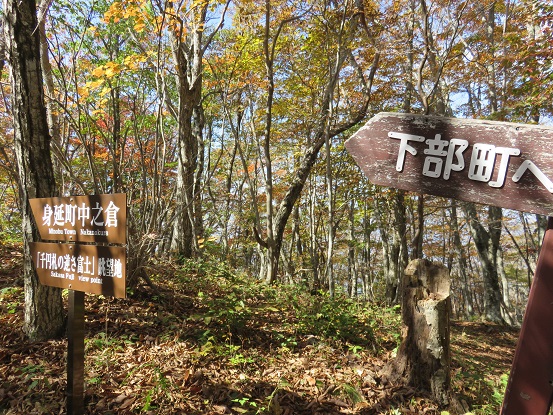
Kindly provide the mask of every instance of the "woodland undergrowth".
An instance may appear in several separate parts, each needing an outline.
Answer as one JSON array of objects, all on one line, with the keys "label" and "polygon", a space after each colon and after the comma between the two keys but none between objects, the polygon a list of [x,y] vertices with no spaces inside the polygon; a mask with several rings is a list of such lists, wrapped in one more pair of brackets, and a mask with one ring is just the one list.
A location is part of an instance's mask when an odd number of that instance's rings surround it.
[{"label": "woodland undergrowth", "polygon": [[[236,274],[224,264],[211,257],[178,265],[168,261],[151,264],[148,272],[157,289],[145,286],[129,291],[127,299],[113,299],[90,295],[86,297],[85,401],[86,414],[447,414],[447,408],[439,408],[426,394],[403,385],[385,384],[380,377],[379,371],[393,355],[400,337],[400,315],[398,309],[349,299],[341,295],[331,298],[324,292],[312,293],[304,287],[283,285],[268,286],[248,276]],[[13,246],[0,246],[2,250],[0,277],[0,414],[65,414],[66,360],[67,342],[63,339],[30,344],[22,334],[23,292],[18,275],[21,256]],[[498,413],[517,334],[514,330],[477,322],[454,322],[452,328],[453,362],[453,388],[470,413],[483,415]]]}]

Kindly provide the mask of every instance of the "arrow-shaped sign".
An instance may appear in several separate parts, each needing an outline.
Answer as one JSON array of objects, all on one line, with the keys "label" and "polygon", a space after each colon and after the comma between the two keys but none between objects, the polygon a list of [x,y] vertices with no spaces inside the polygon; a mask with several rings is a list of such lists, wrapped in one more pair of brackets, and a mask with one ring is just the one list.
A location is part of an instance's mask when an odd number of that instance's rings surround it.
[{"label": "arrow-shaped sign", "polygon": [[346,142],[345,146],[372,183],[404,190],[492,205],[517,210],[553,216],[553,128],[543,126],[396,113],[379,113]]}]

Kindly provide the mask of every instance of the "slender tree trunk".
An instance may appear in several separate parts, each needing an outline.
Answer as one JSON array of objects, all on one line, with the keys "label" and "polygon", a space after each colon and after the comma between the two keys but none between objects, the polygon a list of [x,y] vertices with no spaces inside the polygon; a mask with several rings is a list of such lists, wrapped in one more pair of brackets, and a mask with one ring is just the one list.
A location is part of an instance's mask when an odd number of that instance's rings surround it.
[{"label": "slender tree trunk", "polygon": [[547,228],[547,217],[543,215],[535,215],[536,219],[537,241],[537,254],[539,254],[541,247],[542,242],[545,235],[545,232]]},{"label": "slender tree trunk", "polygon": [[[404,191],[397,191],[393,200],[393,220],[394,224],[393,241],[393,253],[392,262],[393,278],[395,283],[399,284],[408,261],[407,228],[406,224]],[[396,290],[396,294],[392,301],[395,303],[400,300],[402,293]]]},{"label": "slender tree trunk", "polygon": [[197,144],[196,149],[197,154],[196,163],[196,168],[194,172],[194,184],[192,192],[193,206],[193,233],[195,250],[198,246],[196,241],[204,235],[203,207],[202,198],[202,189],[204,172],[205,158],[205,144],[203,134],[205,123],[204,111],[200,102],[194,109],[193,114],[193,127],[192,131],[194,140]]},{"label": "slender tree trunk", "polygon": [[424,195],[420,194],[417,197],[417,213],[416,228],[414,232],[414,236],[412,242],[412,251],[411,260],[416,259],[423,259],[423,245],[424,223]]},{"label": "slender tree trunk", "polygon": [[275,42],[271,48],[270,46],[271,0],[265,0],[265,21],[263,42],[263,46],[265,61],[266,77],[268,84],[263,147],[263,154],[265,162],[265,186],[266,208],[266,238],[265,243],[267,251],[265,268],[263,277],[267,283],[272,283],[276,281],[280,251],[281,242],[277,244],[274,237],[274,228],[273,223],[274,219],[273,196],[273,180],[271,146],[272,118],[273,103],[275,86],[274,79],[274,48]]},{"label": "slender tree trunk", "polygon": [[409,0],[409,6],[410,12],[409,19],[406,23],[406,38],[407,42],[406,63],[404,70],[405,90],[403,100],[402,111],[406,113],[410,113],[415,92],[413,72],[414,66],[414,31],[416,20],[416,0]]},{"label": "slender tree trunk", "polygon": [[44,96],[42,75],[40,63],[40,36],[37,27],[36,4],[34,0],[3,0],[3,22],[7,56],[12,83],[12,109],[14,118],[15,148],[18,168],[22,214],[25,261],[24,265],[25,299],[25,333],[33,340],[42,340],[60,335],[63,327],[63,309],[60,289],[40,285],[31,260],[28,243],[39,239],[28,202],[30,198],[54,196],[56,189],[50,152],[50,140]]},{"label": "slender tree trunk", "polygon": [[467,318],[468,317],[472,316],[474,312],[471,289],[467,271],[467,267],[466,252],[465,248],[462,244],[460,236],[460,229],[458,221],[457,204],[457,200],[451,200],[451,225],[453,233],[453,243],[457,254],[458,264],[461,279],[461,283],[464,300],[464,306]]},{"label": "slender tree trunk", "polygon": [[497,92],[496,76],[495,53],[495,41],[494,37],[495,27],[495,1],[489,7],[487,16],[486,17],[486,26],[487,36],[492,57],[489,61],[487,67],[488,80],[489,98],[489,103],[492,114],[497,112],[499,108]]},{"label": "slender tree trunk", "polygon": [[348,234],[349,232],[348,251],[348,275],[350,283],[350,297],[357,297],[358,293],[358,275],[357,266],[356,255],[355,226],[355,202],[353,198],[350,198],[350,202],[348,211],[349,227]]},{"label": "slender tree trunk", "polygon": [[503,256],[503,252],[500,247],[497,257],[497,265],[499,278],[501,286],[502,298],[502,306],[501,310],[503,319],[511,325],[515,324],[513,318],[510,313],[511,305],[509,284],[507,276],[504,267]]},{"label": "slender tree trunk", "polygon": [[[47,0],[41,0],[38,10],[41,17],[39,24],[41,51],[40,55],[43,80],[46,93],[45,100],[49,130],[51,138],[51,142],[53,153],[56,154],[55,149],[61,150],[61,134],[58,113],[54,98],[55,92],[53,70],[49,59],[48,46],[48,40],[46,34],[46,17],[49,1]],[[58,154],[58,160],[53,165],[61,179],[61,161],[62,155]]]},{"label": "slender tree trunk", "polygon": [[317,239],[317,226],[315,212],[315,186],[310,182],[309,191],[309,218],[310,240],[310,263],[312,271],[312,277],[311,290],[317,290],[320,288],[319,263],[319,253]]},{"label": "slender tree trunk", "polygon": [[334,247],[335,235],[336,225],[335,227],[334,202],[334,187],[333,174],[331,160],[331,146],[330,139],[325,132],[325,140],[326,170],[327,192],[327,209],[328,215],[327,219],[328,235],[327,254],[325,270],[326,272],[326,279],[328,284],[330,297],[334,297],[335,291],[335,284],[333,268],[333,260],[332,262]]},{"label": "slender tree trunk", "polygon": [[502,212],[501,208],[490,206],[488,208],[488,230],[486,230],[480,221],[477,214],[475,205],[472,203],[464,203],[463,207],[469,221],[471,233],[480,259],[483,279],[484,297],[484,316],[488,321],[497,322],[504,322],[501,312],[501,294],[498,275],[497,262],[497,256],[499,248],[499,242],[501,231]]},{"label": "slender tree trunk", "polygon": [[367,202],[364,202],[363,213],[363,237],[362,260],[362,264],[360,267],[362,275],[363,285],[364,300],[374,299],[372,274],[371,241],[371,236],[372,230],[368,210]]}]

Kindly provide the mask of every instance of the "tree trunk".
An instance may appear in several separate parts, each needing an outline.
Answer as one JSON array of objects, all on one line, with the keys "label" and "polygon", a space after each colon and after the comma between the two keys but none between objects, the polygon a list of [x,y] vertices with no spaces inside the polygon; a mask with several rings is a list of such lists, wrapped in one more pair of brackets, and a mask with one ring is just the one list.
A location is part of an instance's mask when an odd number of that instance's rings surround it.
[{"label": "tree trunk", "polygon": [[[386,294],[386,300],[389,305],[396,303],[400,300],[401,293],[398,289],[401,278],[401,274],[405,268],[408,262],[407,233],[406,227],[404,191],[393,191],[391,199],[391,226],[382,222],[382,211],[380,213],[377,202],[375,210],[380,229],[385,263]],[[387,228],[391,227],[391,236]]]},{"label": "tree trunk", "polygon": [[450,283],[449,274],[446,267],[440,264],[433,264],[427,260],[412,260],[405,270],[403,278],[403,292],[402,313],[403,327],[401,344],[396,357],[383,371],[383,375],[390,381],[403,383],[423,391],[428,391],[441,406],[449,406],[452,402],[450,363],[450,333],[449,329],[450,291]]},{"label": "tree trunk", "polygon": [[[358,110],[348,119],[332,128],[329,128],[331,103],[334,92],[338,86],[339,73],[350,56],[349,44],[358,29],[361,18],[359,14],[354,14],[349,23],[349,29],[347,33],[342,33],[343,41],[348,46],[340,45],[323,93],[313,141],[303,156],[296,170],[286,193],[275,211],[272,205],[272,180],[269,175],[273,172],[267,167],[266,189],[267,201],[267,237],[265,241],[258,241],[267,251],[266,260],[264,281],[271,283],[276,282],[281,245],[285,228],[294,206],[300,196],[309,175],[327,138],[332,139],[357,124],[365,117],[370,100],[370,92],[379,62],[380,54],[376,53],[367,81],[364,77],[360,79],[363,89],[363,101]],[[273,41],[272,47],[269,51],[268,43],[264,45],[269,86],[269,95],[265,131],[266,138],[265,145],[269,145],[266,137],[270,136],[272,96],[274,88],[272,66],[279,31]],[[270,154],[268,146],[264,151],[267,164],[270,160]],[[266,1],[267,12],[266,19],[269,19],[270,1]],[[264,42],[268,42],[268,21],[266,27]],[[345,19],[349,10],[345,10],[343,17]]]},{"label": "tree trunk", "polygon": [[496,76],[495,53],[495,41],[494,37],[495,25],[495,1],[488,7],[488,13],[486,17],[486,28],[487,36],[492,57],[487,64],[488,83],[489,99],[489,103],[492,114],[497,113],[499,106],[497,92]]},{"label": "tree trunk", "polygon": [[417,197],[417,214],[416,227],[414,231],[414,235],[411,243],[412,249],[411,259],[423,259],[423,245],[424,223],[424,195],[420,194]]},{"label": "tree trunk", "polygon": [[[312,281],[310,285],[310,290],[319,290],[321,285],[319,271],[319,266],[320,262],[317,235],[317,222],[315,214],[315,208],[316,204],[315,191],[316,185],[310,182],[309,191],[309,222],[310,238],[309,242],[310,260],[310,265],[312,272]],[[311,182],[314,181],[312,177]]]},{"label": "tree trunk", "polygon": [[[192,257],[195,251],[195,246],[193,225],[194,221],[193,212],[193,207],[194,195],[193,195],[195,171],[197,166],[197,150],[198,146],[192,133],[191,119],[192,115],[192,101],[199,99],[199,85],[195,85],[193,89],[189,89],[188,85],[179,85],[179,93],[180,99],[179,112],[178,145],[177,183],[176,204],[176,217],[174,222],[173,245],[173,249],[178,254],[186,258]],[[183,79],[187,76],[185,72],[178,77],[183,84]]]},{"label": "tree trunk", "polygon": [[327,210],[328,214],[327,221],[328,230],[327,237],[327,255],[325,268],[326,280],[328,284],[330,297],[334,297],[335,293],[335,279],[333,267],[333,257],[335,237],[336,230],[334,209],[335,205],[334,200],[334,186],[331,156],[331,141],[326,132],[325,134],[325,154],[326,158],[325,163],[326,168],[327,200]]},{"label": "tree trunk", "polygon": [[470,229],[478,254],[480,260],[483,277],[484,299],[484,318],[489,321],[499,323],[504,323],[501,312],[501,300],[502,302],[497,265],[497,257],[499,250],[499,243],[501,232],[502,210],[498,207],[488,206],[488,230],[486,230],[480,221],[477,214],[475,205],[472,203],[464,203],[463,208],[469,221]]},{"label": "tree trunk", "polygon": [[453,243],[458,256],[458,265],[461,278],[461,282],[463,295],[465,315],[466,317],[470,317],[474,314],[474,309],[471,290],[467,271],[467,263],[465,249],[461,242],[460,233],[460,229],[458,221],[457,206],[457,200],[451,200],[451,226],[453,234]]},{"label": "tree trunk", "polygon": [[189,34],[185,32],[187,28],[181,27],[182,33],[173,33],[172,42],[173,53],[176,65],[179,102],[178,117],[178,150],[176,204],[172,248],[176,254],[185,258],[193,257],[197,252],[197,226],[201,209],[198,202],[199,193],[197,177],[198,161],[198,151],[201,146],[200,137],[203,126],[197,124],[204,122],[201,110],[201,96],[204,46],[203,41],[204,28],[209,2],[207,1],[196,7],[192,8],[190,20],[194,22]]},{"label": "tree trunk", "polygon": [[355,223],[355,215],[354,215],[356,207],[354,198],[351,196],[348,211],[348,220],[349,224],[348,235],[348,269],[349,291],[349,296],[353,298],[357,297],[358,293],[358,275],[356,258]]},{"label": "tree trunk", "polygon": [[25,300],[25,333],[33,340],[41,340],[59,336],[63,327],[63,308],[60,289],[44,286],[39,283],[30,257],[29,242],[40,240],[33,221],[29,203],[29,198],[53,196],[56,192],[55,182],[50,152],[50,136],[48,128],[40,60],[40,42],[36,12],[36,4],[34,0],[4,0],[3,3],[6,49],[12,83],[12,106],[14,121],[16,159],[18,168],[22,216],[25,260],[24,264]]}]

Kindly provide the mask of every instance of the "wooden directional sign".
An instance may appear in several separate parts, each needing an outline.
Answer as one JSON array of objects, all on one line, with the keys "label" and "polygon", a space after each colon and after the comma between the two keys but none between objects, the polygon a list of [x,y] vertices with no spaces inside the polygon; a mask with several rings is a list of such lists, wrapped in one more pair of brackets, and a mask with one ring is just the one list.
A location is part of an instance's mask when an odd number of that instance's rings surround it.
[{"label": "wooden directional sign", "polygon": [[553,400],[553,327],[550,323],[553,316],[553,152],[553,128],[541,126],[404,114],[382,113],[376,116],[346,142],[346,147],[363,171],[373,183],[400,189],[498,206],[518,210],[549,215],[548,227],[539,257],[517,348],[500,415],[547,415]]},{"label": "wooden directional sign", "polygon": [[543,126],[471,120],[409,114],[381,113],[372,119],[346,142],[345,146],[372,183],[420,193],[424,193],[540,214],[553,215],[553,128]]},{"label": "wooden directional sign", "polygon": [[126,274],[126,249],[122,247],[56,243],[45,243],[37,242],[30,244],[32,259],[40,281],[44,285],[84,292],[94,294],[99,294],[121,298],[126,298],[125,280]]},{"label": "wooden directional sign", "polygon": [[48,240],[71,242],[88,242],[126,244],[126,194],[105,194],[99,195],[43,198],[31,199],[30,204],[41,239]]}]

